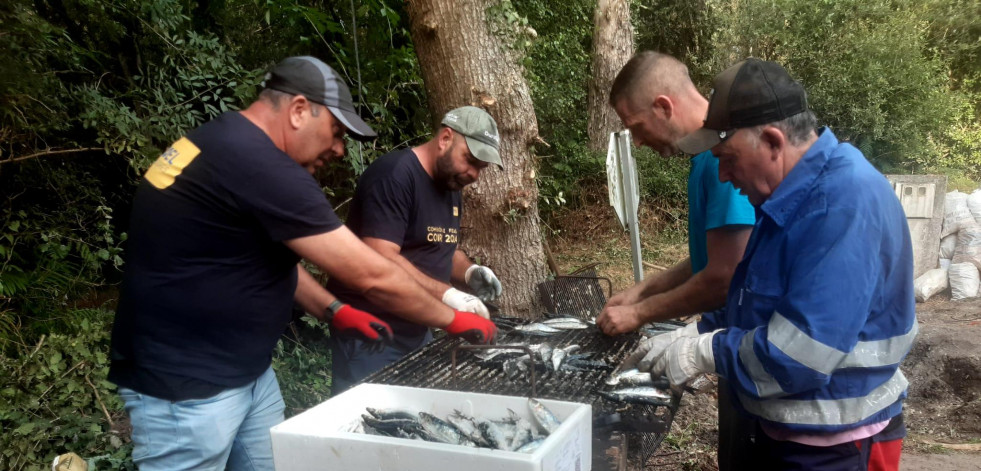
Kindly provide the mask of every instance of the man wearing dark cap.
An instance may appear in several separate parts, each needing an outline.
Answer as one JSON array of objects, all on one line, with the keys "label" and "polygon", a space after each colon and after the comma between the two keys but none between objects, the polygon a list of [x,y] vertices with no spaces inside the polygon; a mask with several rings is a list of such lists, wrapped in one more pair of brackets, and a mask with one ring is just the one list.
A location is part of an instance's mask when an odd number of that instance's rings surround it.
[{"label": "man wearing dark cap", "polygon": [[[489,319],[488,310],[482,301],[491,301],[501,294],[501,284],[491,268],[475,264],[458,248],[462,212],[461,189],[477,180],[481,171],[491,165],[503,167],[499,151],[499,135],[495,120],[485,110],[472,106],[465,106],[447,112],[432,139],[416,147],[394,151],[381,157],[371,164],[360,178],[347,221],[348,227],[369,246],[404,269],[432,295],[454,309],[472,312]],[[367,351],[361,348],[362,339],[331,337],[334,393],[341,391],[431,340],[430,326],[372,302],[340,280],[331,279],[327,287],[341,299],[360,309],[373,312],[391,325],[396,340],[381,351]],[[453,287],[454,284],[474,292],[476,296]]]},{"label": "man wearing dark cap", "polygon": [[710,149],[719,160],[719,179],[732,182],[756,207],[758,219],[744,257],[733,276],[723,316],[705,316],[698,326],[699,336],[679,338],[667,346],[643,346],[632,358],[654,375],[666,374],[673,386],[682,386],[701,373],[716,373],[730,385],[718,394],[728,394],[742,413],[757,419],[752,463],[732,463],[745,469],[897,470],[904,431],[902,408],[908,383],[898,367],[910,348],[917,331],[914,308],[911,242],[905,216],[889,182],[850,144],[839,142],[829,128],[816,129],[816,118],[808,109],[805,91],[779,64],[750,58],[731,67],[716,78],[704,127],[679,141],[682,150],[693,153]]},{"label": "man wearing dark cap", "polygon": [[181,137],[148,168],[134,198],[125,272],[112,336],[110,380],[117,384],[132,424],[133,460],[143,470],[273,470],[269,428],[283,420],[284,405],[271,363],[272,350],[290,319],[294,301],[314,317],[329,323],[336,334],[357,337],[377,347],[392,338],[389,326],[374,315],[341,303],[297,263],[302,257],[357,290],[378,305],[475,342],[491,342],[495,331],[471,320],[480,316],[453,310],[431,296],[403,270],[362,243],[339,221],[311,173],[320,165],[343,157],[345,132],[363,140],[376,135],[355,112],[348,87],[329,66],[312,57],[291,57],[278,64],[268,76],[259,98],[244,111],[226,113]]}]

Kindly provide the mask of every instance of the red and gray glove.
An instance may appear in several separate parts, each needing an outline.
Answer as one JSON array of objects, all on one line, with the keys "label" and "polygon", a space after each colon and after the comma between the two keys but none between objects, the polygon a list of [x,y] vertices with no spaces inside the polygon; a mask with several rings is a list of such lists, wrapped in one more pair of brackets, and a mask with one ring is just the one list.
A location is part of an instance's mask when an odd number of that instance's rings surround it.
[{"label": "red and gray glove", "polygon": [[387,344],[393,342],[393,332],[388,324],[371,314],[354,308],[349,305],[334,301],[326,312],[327,320],[335,331],[342,335],[358,337],[374,350],[380,350]]},{"label": "red and gray glove", "polygon": [[473,344],[492,344],[498,330],[494,323],[476,314],[457,310],[454,310],[455,316],[453,320],[444,330],[452,337],[461,337]]}]

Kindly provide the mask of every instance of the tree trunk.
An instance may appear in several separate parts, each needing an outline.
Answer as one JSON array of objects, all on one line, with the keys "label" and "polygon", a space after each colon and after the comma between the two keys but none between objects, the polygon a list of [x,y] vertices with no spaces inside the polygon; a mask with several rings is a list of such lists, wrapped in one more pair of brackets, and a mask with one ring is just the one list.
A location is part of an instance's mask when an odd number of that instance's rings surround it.
[{"label": "tree trunk", "polygon": [[609,134],[623,128],[614,110],[607,104],[612,83],[618,72],[634,54],[633,30],[630,17],[630,0],[598,0],[594,15],[593,48],[591,66],[591,78],[588,91],[588,125],[589,147],[596,151],[605,151],[608,146]]},{"label": "tree trunk", "polygon": [[535,179],[535,164],[531,153],[533,144],[539,140],[537,122],[528,87],[515,53],[501,38],[501,29],[487,10],[498,2],[491,0],[409,0],[407,4],[412,38],[420,63],[431,114],[437,120],[450,109],[469,104],[486,109],[497,121],[501,139],[500,148],[504,169],[489,167],[481,172],[479,180],[465,190],[461,242],[461,248],[474,260],[493,269],[504,285],[500,306],[506,315],[530,315],[537,310],[536,285],[544,280],[546,273],[538,215],[538,191]]}]

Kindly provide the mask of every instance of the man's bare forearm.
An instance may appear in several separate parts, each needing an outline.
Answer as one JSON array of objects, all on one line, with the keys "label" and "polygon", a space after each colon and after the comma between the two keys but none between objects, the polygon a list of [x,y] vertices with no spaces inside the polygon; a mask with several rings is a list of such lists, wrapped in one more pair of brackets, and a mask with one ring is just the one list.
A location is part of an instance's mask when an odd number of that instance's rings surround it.
[{"label": "man's bare forearm", "polygon": [[466,286],[466,281],[465,277],[467,269],[474,263],[465,253],[460,250],[456,250],[453,256],[451,281],[458,286]]},{"label": "man's bare forearm", "polygon": [[678,287],[684,283],[692,277],[691,262],[687,258],[653,277],[650,277],[650,282],[643,281],[645,284],[640,294],[641,299],[666,292]]},{"label": "man's bare forearm", "polygon": [[642,318],[646,322],[658,322],[714,310],[724,306],[728,287],[728,279],[710,273],[703,270],[674,288],[664,292],[644,298],[638,305]]},{"label": "man's bare forearm", "polygon": [[453,310],[431,295],[403,269],[363,243],[347,229],[343,227],[329,233],[284,241],[288,247],[349,287],[358,291],[373,303],[403,318],[422,325],[441,328],[450,324],[455,316]]},{"label": "man's bare forearm", "polygon": [[337,299],[334,295],[327,290],[300,264],[297,265],[298,275],[297,286],[294,298],[295,302],[308,314],[323,322],[324,314],[328,306]]}]

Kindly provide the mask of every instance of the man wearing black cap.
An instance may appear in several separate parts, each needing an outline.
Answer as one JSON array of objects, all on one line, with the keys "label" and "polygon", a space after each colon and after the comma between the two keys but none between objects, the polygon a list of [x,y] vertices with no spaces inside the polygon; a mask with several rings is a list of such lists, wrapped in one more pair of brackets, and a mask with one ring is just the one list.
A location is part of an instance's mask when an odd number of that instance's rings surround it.
[{"label": "man wearing black cap", "polygon": [[751,463],[732,463],[745,469],[897,469],[905,429],[901,414],[908,383],[898,367],[911,346],[917,330],[914,308],[911,241],[904,213],[888,181],[851,144],[841,143],[827,127],[816,131],[816,119],[808,109],[805,91],[777,63],[748,58],[717,76],[703,128],[678,142],[682,150],[692,153],[710,149],[719,160],[719,179],[732,182],[755,206],[759,216],[744,257],[732,279],[726,308],[722,316],[705,316],[698,326],[698,337],[681,337],[665,347],[645,345],[632,357],[654,375],[666,374],[673,386],[683,386],[700,373],[716,373],[730,385],[718,394],[728,394],[744,414],[758,419]]},{"label": "man wearing black cap", "polygon": [[[478,179],[480,172],[492,164],[502,168],[496,121],[485,110],[472,106],[465,106],[447,112],[432,139],[416,147],[394,151],[381,157],[371,164],[360,178],[347,221],[348,227],[368,245],[403,268],[432,295],[454,309],[476,313],[489,319],[488,310],[482,301],[491,301],[501,294],[501,284],[491,268],[475,264],[458,248],[462,210],[461,189]],[[374,313],[391,325],[396,340],[383,350],[370,352],[360,348],[361,339],[331,337],[333,392],[341,391],[431,340],[432,336],[427,325],[373,303],[340,281],[331,279],[327,287],[340,298],[354,306]],[[477,296],[454,288],[451,284],[467,288]]]},{"label": "man wearing black cap", "polygon": [[243,111],[226,113],[181,137],[147,170],[134,199],[125,272],[112,336],[110,380],[117,384],[132,424],[133,458],[141,470],[273,470],[269,428],[283,420],[284,405],[271,363],[272,350],[290,319],[294,302],[318,319],[328,322],[336,334],[356,336],[376,346],[392,339],[390,327],[377,317],[339,302],[297,263],[302,257],[357,290],[379,305],[474,342],[490,342],[496,332],[474,326],[474,314],[455,311],[436,300],[395,264],[370,249],[341,224],[311,173],[318,167],[345,154],[343,136],[348,131],[361,140],[376,135],[357,115],[347,86],[328,65],[312,57],[291,57],[278,64],[268,76],[259,99]]}]

